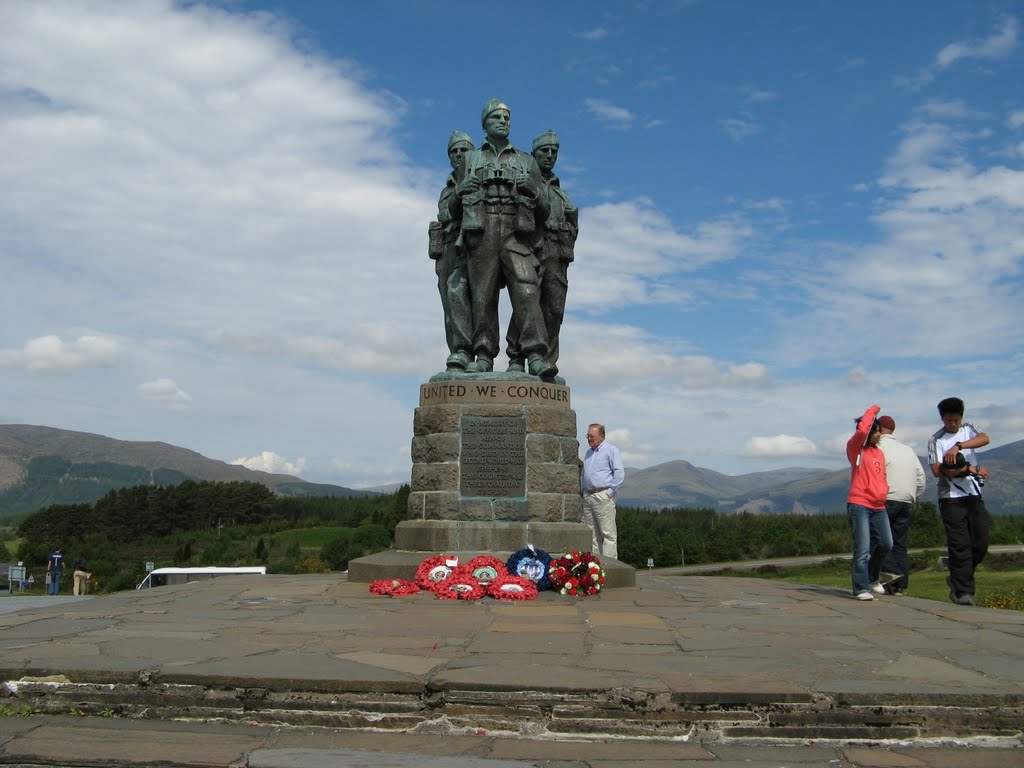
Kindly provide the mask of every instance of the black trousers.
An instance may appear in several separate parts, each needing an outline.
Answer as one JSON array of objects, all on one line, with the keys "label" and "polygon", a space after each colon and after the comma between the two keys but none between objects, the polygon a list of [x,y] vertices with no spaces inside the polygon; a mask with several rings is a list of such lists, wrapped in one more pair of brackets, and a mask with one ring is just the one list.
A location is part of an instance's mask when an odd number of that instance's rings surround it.
[{"label": "black trousers", "polygon": [[888,515],[893,541],[893,547],[882,566],[883,571],[902,575],[899,580],[890,585],[890,589],[907,590],[909,583],[909,563],[908,544],[913,504],[906,502],[886,500],[885,507]]},{"label": "black trousers", "polygon": [[946,533],[947,541],[950,587],[958,595],[966,594],[974,595],[975,589],[974,570],[981,563],[987,553],[989,538],[988,514],[981,496],[968,496],[954,499],[940,499],[939,506]]}]

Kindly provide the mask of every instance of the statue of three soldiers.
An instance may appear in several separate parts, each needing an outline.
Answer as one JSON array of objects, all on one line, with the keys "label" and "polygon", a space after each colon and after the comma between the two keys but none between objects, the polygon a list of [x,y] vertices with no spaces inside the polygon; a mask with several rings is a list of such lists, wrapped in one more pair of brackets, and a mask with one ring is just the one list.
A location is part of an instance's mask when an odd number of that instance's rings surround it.
[{"label": "statue of three soldiers", "polygon": [[449,354],[446,367],[449,372],[491,372],[499,349],[498,305],[500,288],[507,287],[513,313],[506,335],[509,372],[525,372],[546,379],[556,376],[560,331],[565,309],[568,264],[574,259],[574,246],[578,231],[578,212],[553,172],[560,144],[556,132],[548,130],[534,138],[531,155],[521,151],[509,142],[510,110],[503,102],[493,98],[484,105],[480,118],[487,137],[478,149],[466,133],[455,131],[447,141],[452,171],[439,198],[437,221],[430,224],[430,257],[435,260]]}]

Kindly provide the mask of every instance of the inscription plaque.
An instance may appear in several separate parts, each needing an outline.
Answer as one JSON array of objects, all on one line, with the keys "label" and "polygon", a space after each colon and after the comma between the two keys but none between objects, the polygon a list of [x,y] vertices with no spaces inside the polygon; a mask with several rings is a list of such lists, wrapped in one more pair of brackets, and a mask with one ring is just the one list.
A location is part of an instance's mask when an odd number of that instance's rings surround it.
[{"label": "inscription plaque", "polygon": [[461,420],[460,487],[461,496],[490,497],[524,497],[526,493],[526,416],[500,416],[490,417],[463,415]]}]

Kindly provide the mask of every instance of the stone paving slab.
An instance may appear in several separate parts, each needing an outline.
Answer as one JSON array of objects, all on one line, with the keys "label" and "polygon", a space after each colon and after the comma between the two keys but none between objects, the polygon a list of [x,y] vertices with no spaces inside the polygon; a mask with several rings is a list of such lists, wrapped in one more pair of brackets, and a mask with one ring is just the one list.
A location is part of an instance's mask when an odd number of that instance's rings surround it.
[{"label": "stone paving slab", "polygon": [[[598,598],[574,599],[548,594],[531,603],[503,604],[489,599],[475,604],[435,600],[424,594],[393,600],[369,595],[365,585],[348,584],[339,576],[268,576],[257,581],[224,579],[40,607],[3,615],[3,668],[15,672],[129,672],[154,668],[175,681],[258,677],[270,680],[351,680],[373,686],[419,682],[445,674],[453,660],[498,657],[526,651],[537,659],[550,655],[554,674],[548,683],[578,685],[577,678],[600,671],[624,678],[644,670],[731,680],[755,677],[833,691],[847,685],[853,690],[899,688],[917,683],[956,694],[963,686],[995,693],[1022,693],[1024,619],[1018,614],[906,598],[862,604],[837,591],[753,579],[682,577],[647,580],[641,588],[613,590]],[[652,653],[660,645],[672,652]]]},{"label": "stone paving slab", "polygon": [[[377,734],[365,732],[373,717],[341,736],[265,725],[238,726],[206,759],[173,749],[206,748],[201,737],[159,736],[158,723],[119,719],[40,717],[0,718],[0,762],[58,759],[80,741],[88,755],[112,748],[102,730],[148,728],[148,738],[169,742],[164,761],[184,765],[229,765],[228,752],[258,754],[271,768],[274,748],[371,751],[409,754],[416,739],[447,756],[470,759],[538,761],[532,743],[548,748],[547,758],[596,765],[739,765],[757,768],[756,751],[783,749],[778,743],[748,747],[754,752],[739,754],[743,739],[702,742],[699,710],[729,711],[748,733],[769,734],[761,708],[794,708],[810,717],[796,741],[810,743],[814,733],[836,733],[828,707],[842,707],[853,718],[887,708],[974,708],[968,717],[989,719],[998,749],[904,746],[794,746],[793,764],[815,764],[814,749],[827,749],[831,766],[948,765],[1024,764],[1019,735],[1006,725],[1024,706],[1024,614],[908,598],[855,602],[845,591],[753,579],[640,575],[637,586],[583,599],[544,593],[535,601],[521,603],[440,601],[427,594],[395,599],[379,597],[335,574],[213,580],[139,592],[8,606],[24,598],[0,598],[0,677],[8,683],[0,702],[17,710],[26,689],[44,697],[47,684],[73,692],[78,683],[130,684],[146,694],[150,715],[161,715],[161,686],[174,684],[182,701],[194,690],[208,690],[201,717],[215,717],[220,701],[240,718],[261,690],[308,695],[324,713],[332,695],[354,696],[399,708],[443,694],[451,706],[446,717]],[[554,730],[498,739],[504,711],[510,707],[526,714],[543,710],[545,697],[569,697]],[[616,706],[622,721],[647,719],[652,734],[682,734],[671,740],[616,735]],[[273,716],[271,699],[251,711]],[[328,714],[313,714],[308,723],[329,722]],[[161,723],[187,731],[197,724]],[[491,725],[474,730],[473,717]],[[586,732],[605,724],[609,733]],[[517,705],[518,690],[530,693]]]}]

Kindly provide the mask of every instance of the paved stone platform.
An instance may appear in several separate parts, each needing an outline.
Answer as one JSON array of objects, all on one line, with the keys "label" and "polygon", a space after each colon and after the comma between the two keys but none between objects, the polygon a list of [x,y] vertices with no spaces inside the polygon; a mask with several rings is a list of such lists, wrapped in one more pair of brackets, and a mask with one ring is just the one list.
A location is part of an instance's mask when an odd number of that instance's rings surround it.
[{"label": "paved stone platform", "polygon": [[1024,765],[1024,614],[902,597],[860,603],[841,590],[752,579],[637,574],[637,586],[578,600],[544,592],[536,602],[444,602],[425,594],[402,598],[377,597],[340,575],[237,577],[92,598],[70,598],[0,614],[0,704],[11,714],[51,712],[56,716],[0,717],[0,763],[48,765],[421,765],[444,765],[654,766],[715,765],[949,766]]}]

